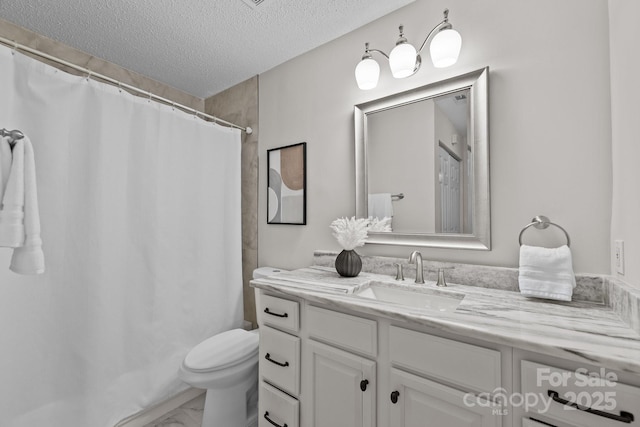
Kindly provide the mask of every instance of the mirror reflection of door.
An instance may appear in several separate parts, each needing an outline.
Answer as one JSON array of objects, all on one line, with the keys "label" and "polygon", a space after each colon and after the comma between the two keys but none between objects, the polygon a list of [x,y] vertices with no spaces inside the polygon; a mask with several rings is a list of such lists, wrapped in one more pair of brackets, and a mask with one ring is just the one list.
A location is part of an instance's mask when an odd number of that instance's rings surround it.
[{"label": "mirror reflection of door", "polygon": [[468,136],[468,127],[470,113],[468,101],[469,91],[465,90],[434,98],[434,137],[436,185],[435,209],[436,213],[436,228],[438,233],[472,233],[473,195],[471,178],[473,158]]}]

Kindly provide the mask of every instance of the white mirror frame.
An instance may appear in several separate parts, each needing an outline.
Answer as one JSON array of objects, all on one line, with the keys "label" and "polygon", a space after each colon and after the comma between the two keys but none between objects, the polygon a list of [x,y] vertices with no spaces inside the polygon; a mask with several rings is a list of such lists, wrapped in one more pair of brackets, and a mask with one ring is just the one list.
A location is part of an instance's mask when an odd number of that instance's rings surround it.
[{"label": "white mirror frame", "polygon": [[419,233],[370,232],[366,244],[377,244],[481,250],[490,250],[490,200],[489,165],[489,107],[488,103],[489,79],[489,67],[482,69],[407,91],[357,105],[354,109],[355,128],[356,218],[368,217],[367,122],[367,115],[377,112],[466,89],[470,89],[470,128],[472,133],[470,139],[474,145],[474,213],[472,234]]}]

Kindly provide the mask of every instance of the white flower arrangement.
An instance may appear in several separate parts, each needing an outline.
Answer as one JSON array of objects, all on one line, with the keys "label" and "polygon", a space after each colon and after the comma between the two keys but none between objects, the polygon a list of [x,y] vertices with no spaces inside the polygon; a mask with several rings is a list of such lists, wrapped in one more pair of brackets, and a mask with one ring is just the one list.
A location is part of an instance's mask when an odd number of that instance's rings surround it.
[{"label": "white flower arrangement", "polygon": [[331,223],[330,227],[333,231],[333,235],[341,246],[346,250],[351,250],[364,245],[367,238],[367,233],[370,222],[369,218],[357,218],[353,217],[349,218],[338,218]]},{"label": "white flower arrangement", "polygon": [[332,222],[330,227],[333,231],[333,235],[341,246],[346,250],[352,250],[365,244],[369,231],[378,232],[388,232],[392,231],[391,225],[392,217],[385,217],[381,219],[372,217],[366,218],[357,218],[353,217],[349,218],[337,218]]}]

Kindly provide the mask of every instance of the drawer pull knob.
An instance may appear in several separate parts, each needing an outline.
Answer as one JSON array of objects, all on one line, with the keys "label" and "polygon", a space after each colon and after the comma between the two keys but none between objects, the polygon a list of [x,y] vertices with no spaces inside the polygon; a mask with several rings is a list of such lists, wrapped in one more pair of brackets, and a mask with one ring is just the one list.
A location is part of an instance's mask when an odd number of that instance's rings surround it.
[{"label": "drawer pull knob", "polygon": [[369,383],[369,381],[365,379],[360,382],[360,388],[362,392],[366,391],[367,387],[367,386]]},{"label": "drawer pull knob", "polygon": [[393,391],[390,396],[391,402],[394,404],[396,404],[398,400],[398,398],[400,394],[398,391]]},{"label": "drawer pull knob", "polygon": [[264,415],[264,417],[268,422],[274,426],[279,427],[287,427],[287,425],[286,423],[282,425],[281,425],[270,419],[268,411],[266,411]]},{"label": "drawer pull knob", "polygon": [[282,367],[286,367],[289,366],[289,362],[285,361],[284,363],[279,362],[271,358],[270,353],[266,353],[265,358],[267,360],[277,365]]},{"label": "drawer pull knob", "polygon": [[279,314],[277,313],[271,312],[268,307],[264,309],[264,313],[277,317],[283,318],[287,318],[288,317],[288,313]]},{"label": "drawer pull knob", "polygon": [[552,398],[555,402],[586,412],[599,416],[618,421],[626,423],[630,423],[634,421],[634,414],[624,411],[620,411],[620,415],[612,414],[607,412],[594,409],[569,401],[560,397],[558,392],[552,390],[548,390],[548,396]]}]

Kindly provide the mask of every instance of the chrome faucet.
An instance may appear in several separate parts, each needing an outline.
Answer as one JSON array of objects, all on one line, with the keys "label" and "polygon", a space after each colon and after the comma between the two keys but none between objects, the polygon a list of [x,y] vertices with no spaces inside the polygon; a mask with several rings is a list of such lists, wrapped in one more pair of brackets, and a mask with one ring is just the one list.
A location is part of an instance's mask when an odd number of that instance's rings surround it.
[{"label": "chrome faucet", "polygon": [[409,263],[416,263],[416,275],[415,284],[423,284],[425,283],[423,275],[423,264],[422,257],[421,253],[417,251],[413,251],[409,258]]}]

